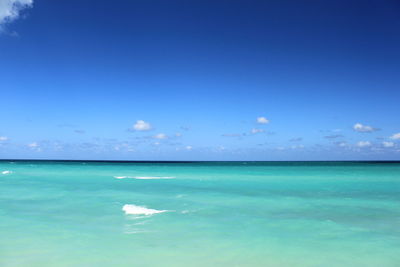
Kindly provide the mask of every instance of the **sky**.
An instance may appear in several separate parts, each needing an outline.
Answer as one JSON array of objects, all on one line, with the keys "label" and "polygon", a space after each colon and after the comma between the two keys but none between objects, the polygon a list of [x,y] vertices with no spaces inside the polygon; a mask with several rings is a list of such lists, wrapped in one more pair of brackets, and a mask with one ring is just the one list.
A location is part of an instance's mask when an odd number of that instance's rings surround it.
[{"label": "sky", "polygon": [[222,0],[205,1],[125,0],[106,1],[56,0],[0,0],[0,159],[81,159],[104,160],[400,160],[400,2],[395,0],[280,1]]}]

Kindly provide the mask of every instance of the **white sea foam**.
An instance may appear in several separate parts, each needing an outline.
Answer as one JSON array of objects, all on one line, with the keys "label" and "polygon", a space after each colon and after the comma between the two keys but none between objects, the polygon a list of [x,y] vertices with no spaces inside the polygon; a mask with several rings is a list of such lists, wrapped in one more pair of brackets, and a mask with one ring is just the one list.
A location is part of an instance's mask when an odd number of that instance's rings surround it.
[{"label": "white sea foam", "polygon": [[138,215],[152,215],[154,214],[166,212],[168,210],[161,210],[149,209],[145,207],[138,206],[130,204],[125,204],[122,209],[125,213],[125,214]]},{"label": "white sea foam", "polygon": [[137,176],[133,178],[136,179],[150,179],[148,180],[155,179],[173,179],[176,177],[163,176],[165,177],[158,177],[142,176]]},{"label": "white sea foam", "polygon": [[124,179],[129,177],[126,176],[114,176],[114,178],[119,179]]},{"label": "white sea foam", "polygon": [[134,179],[147,180],[164,179],[173,179],[177,177],[167,176],[114,176],[114,178],[119,179]]},{"label": "white sea foam", "polygon": [[8,170],[0,172],[4,175],[10,174],[13,172],[11,171]]},{"label": "white sea foam", "polygon": [[123,233],[128,234],[136,234],[143,233],[147,233],[150,231],[146,231],[134,230],[127,230]]}]

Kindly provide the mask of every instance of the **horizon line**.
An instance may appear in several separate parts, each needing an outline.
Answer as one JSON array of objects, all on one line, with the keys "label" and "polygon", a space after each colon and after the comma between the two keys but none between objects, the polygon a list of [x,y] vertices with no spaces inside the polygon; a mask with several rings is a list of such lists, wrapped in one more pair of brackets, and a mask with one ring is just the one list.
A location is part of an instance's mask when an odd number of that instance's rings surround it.
[{"label": "horizon line", "polygon": [[102,163],[204,163],[211,162],[209,163],[220,162],[255,162],[253,163],[262,162],[278,162],[276,163],[283,162],[335,162],[339,163],[341,162],[345,163],[346,162],[369,163],[400,163],[400,160],[189,160],[191,161],[185,160],[102,160],[80,159],[0,159],[0,162],[15,161],[20,161],[20,162],[24,161],[51,162],[92,162],[97,163],[95,162]]}]

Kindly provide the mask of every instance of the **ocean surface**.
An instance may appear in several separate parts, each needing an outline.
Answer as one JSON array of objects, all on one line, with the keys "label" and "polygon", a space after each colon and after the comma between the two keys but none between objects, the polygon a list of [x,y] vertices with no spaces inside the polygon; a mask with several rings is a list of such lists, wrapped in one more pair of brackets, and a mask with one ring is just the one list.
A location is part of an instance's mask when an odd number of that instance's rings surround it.
[{"label": "ocean surface", "polygon": [[373,267],[400,266],[400,163],[368,162],[227,162],[135,163],[36,161],[0,161],[0,266],[58,267],[69,266],[99,267],[108,266],[340,266],[369,266]]}]

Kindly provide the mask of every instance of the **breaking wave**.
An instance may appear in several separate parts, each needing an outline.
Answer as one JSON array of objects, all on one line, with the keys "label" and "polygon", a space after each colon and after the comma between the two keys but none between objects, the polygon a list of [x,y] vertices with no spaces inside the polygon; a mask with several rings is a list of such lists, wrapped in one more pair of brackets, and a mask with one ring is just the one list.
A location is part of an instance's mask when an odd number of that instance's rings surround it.
[{"label": "breaking wave", "polygon": [[145,180],[162,179],[173,179],[177,177],[167,176],[114,176],[114,178],[119,179],[136,179]]},{"label": "breaking wave", "polygon": [[163,210],[149,209],[145,207],[133,205],[134,204],[125,204],[122,208],[122,210],[126,213],[124,214],[141,215],[151,215],[159,213],[167,212],[169,210]]}]

